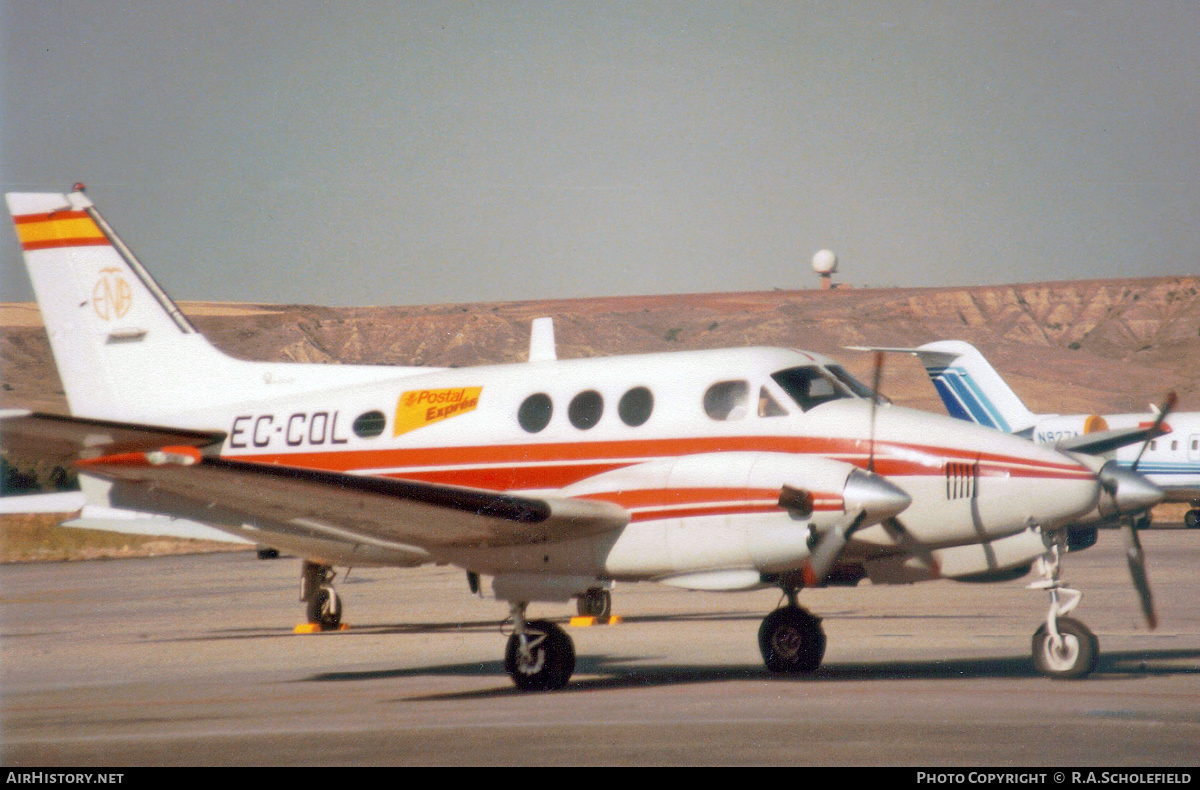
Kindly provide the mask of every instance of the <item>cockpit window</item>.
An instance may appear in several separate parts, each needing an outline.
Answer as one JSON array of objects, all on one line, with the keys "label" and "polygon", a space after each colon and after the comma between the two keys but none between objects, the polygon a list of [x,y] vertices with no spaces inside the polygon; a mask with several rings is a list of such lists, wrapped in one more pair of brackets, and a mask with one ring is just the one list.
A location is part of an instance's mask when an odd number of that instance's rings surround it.
[{"label": "cockpit window", "polygon": [[807,411],[823,403],[840,398],[851,397],[849,390],[841,385],[830,373],[817,366],[807,366],[786,369],[775,373],[771,376],[803,410]]},{"label": "cockpit window", "polygon": [[758,417],[768,417],[787,416],[788,412],[776,401],[765,387],[760,388],[758,407]]},{"label": "cockpit window", "polygon": [[711,419],[723,421],[740,419],[745,416],[749,390],[749,382],[742,380],[716,382],[706,391],[703,402],[705,411]]},{"label": "cockpit window", "polygon": [[857,379],[847,371],[841,365],[829,365],[828,370],[844,385],[854,394],[860,397],[869,399],[873,397],[878,397],[881,402],[891,402],[885,397],[875,392],[868,386]]}]

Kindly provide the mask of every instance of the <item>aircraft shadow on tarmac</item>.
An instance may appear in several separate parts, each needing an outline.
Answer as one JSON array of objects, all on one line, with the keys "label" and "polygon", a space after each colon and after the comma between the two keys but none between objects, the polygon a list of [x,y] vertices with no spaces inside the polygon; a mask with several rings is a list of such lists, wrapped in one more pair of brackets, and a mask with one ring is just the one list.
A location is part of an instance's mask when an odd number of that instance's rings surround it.
[{"label": "aircraft shadow on tarmac", "polygon": [[[810,675],[774,675],[761,666],[709,666],[653,664],[654,656],[617,656],[589,655],[577,657],[576,676],[562,692],[591,692],[620,689],[750,680],[791,683],[822,683],[852,681],[1000,679],[1007,678],[1041,678],[1028,656],[950,659],[926,661],[854,662],[829,662]],[[320,673],[296,682],[345,682],[430,676],[493,677],[504,686],[470,692],[424,695],[408,699],[463,699],[518,695],[524,693],[509,685],[501,661],[402,669]],[[1188,675],[1200,674],[1200,662],[1185,667],[1172,662],[1200,660],[1200,649],[1113,652],[1102,655],[1096,673],[1082,683],[1145,676]]]},{"label": "aircraft shadow on tarmac", "polygon": [[[348,638],[356,636],[398,634],[421,634],[445,632],[476,632],[487,631],[496,632],[506,629],[506,620],[490,620],[441,622],[354,624],[346,630],[326,632],[317,636],[329,638]],[[178,637],[171,637],[147,641],[177,642],[252,639],[291,638],[295,635],[292,629],[252,627],[215,629],[204,634]],[[704,621],[761,621],[762,613],[714,612],[622,617],[624,623],[642,623]],[[546,618],[563,624],[568,618]],[[979,619],[979,615],[973,615],[973,619]]]}]

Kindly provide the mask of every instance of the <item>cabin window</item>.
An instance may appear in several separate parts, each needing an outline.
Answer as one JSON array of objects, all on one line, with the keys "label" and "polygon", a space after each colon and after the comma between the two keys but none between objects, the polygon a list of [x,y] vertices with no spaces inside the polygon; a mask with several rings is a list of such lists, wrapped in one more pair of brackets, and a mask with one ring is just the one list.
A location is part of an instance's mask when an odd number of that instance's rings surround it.
[{"label": "cabin window", "polygon": [[635,387],[624,394],[618,404],[618,413],[621,420],[626,424],[632,427],[636,427],[645,423],[649,418],[653,409],[653,394],[645,387]]},{"label": "cabin window", "polygon": [[760,390],[758,404],[758,417],[771,417],[786,416],[788,413],[771,395],[765,387],[761,387]]},{"label": "cabin window", "polygon": [[781,386],[803,411],[807,411],[825,402],[850,396],[829,373],[816,366],[807,366],[787,369],[772,374],[772,378]]},{"label": "cabin window", "polygon": [[356,418],[352,424],[352,430],[354,434],[362,438],[372,438],[382,434],[386,426],[386,418],[383,412],[375,410],[364,413]]},{"label": "cabin window", "polygon": [[603,399],[599,393],[593,390],[589,390],[580,393],[573,398],[568,407],[568,417],[573,426],[581,430],[588,430],[597,424],[603,414]]},{"label": "cabin window", "polygon": [[552,416],[553,408],[552,402],[549,396],[543,393],[537,393],[526,398],[519,408],[517,417],[519,423],[524,430],[531,433],[538,433],[547,426]]},{"label": "cabin window", "polygon": [[749,391],[749,383],[743,380],[716,382],[706,391],[703,402],[704,409],[710,418],[721,421],[741,419],[746,414]]}]

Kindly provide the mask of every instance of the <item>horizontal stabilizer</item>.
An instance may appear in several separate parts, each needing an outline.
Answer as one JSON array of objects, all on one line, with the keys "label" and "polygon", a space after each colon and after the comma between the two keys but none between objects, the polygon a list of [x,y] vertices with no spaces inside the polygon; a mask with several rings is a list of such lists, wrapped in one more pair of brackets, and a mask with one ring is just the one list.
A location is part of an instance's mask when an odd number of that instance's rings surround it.
[{"label": "horizontal stabilizer", "polygon": [[85,504],[85,496],[80,492],[76,491],[6,496],[0,497],[0,513],[7,514],[50,513],[73,513],[79,511]]},{"label": "horizontal stabilizer", "polygon": [[9,411],[0,416],[0,450],[17,457],[40,460],[62,465],[76,459],[133,452],[142,452],[166,446],[204,447],[222,442],[227,434],[219,431],[199,431],[123,423],[32,412]]},{"label": "horizontal stabilizer", "polygon": [[224,531],[194,521],[101,506],[85,505],[78,517],[65,522],[60,526],[135,535],[141,535],[180,539],[199,540],[245,545],[254,545],[253,543]]}]

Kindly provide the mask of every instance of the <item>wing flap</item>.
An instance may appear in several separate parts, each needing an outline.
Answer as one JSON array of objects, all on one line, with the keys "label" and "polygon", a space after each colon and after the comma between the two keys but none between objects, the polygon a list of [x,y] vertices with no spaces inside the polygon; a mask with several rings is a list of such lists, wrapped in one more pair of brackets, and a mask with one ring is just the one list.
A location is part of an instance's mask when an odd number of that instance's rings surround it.
[{"label": "wing flap", "polygon": [[149,494],[138,507],[166,515],[178,515],[210,523],[251,524],[264,531],[301,528],[339,540],[427,548],[494,547],[552,542],[616,530],[628,523],[628,512],[612,503],[566,498],[529,497],[460,487],[204,457],[197,451],[176,447],[152,452],[110,456],[77,462],[80,470]]}]

